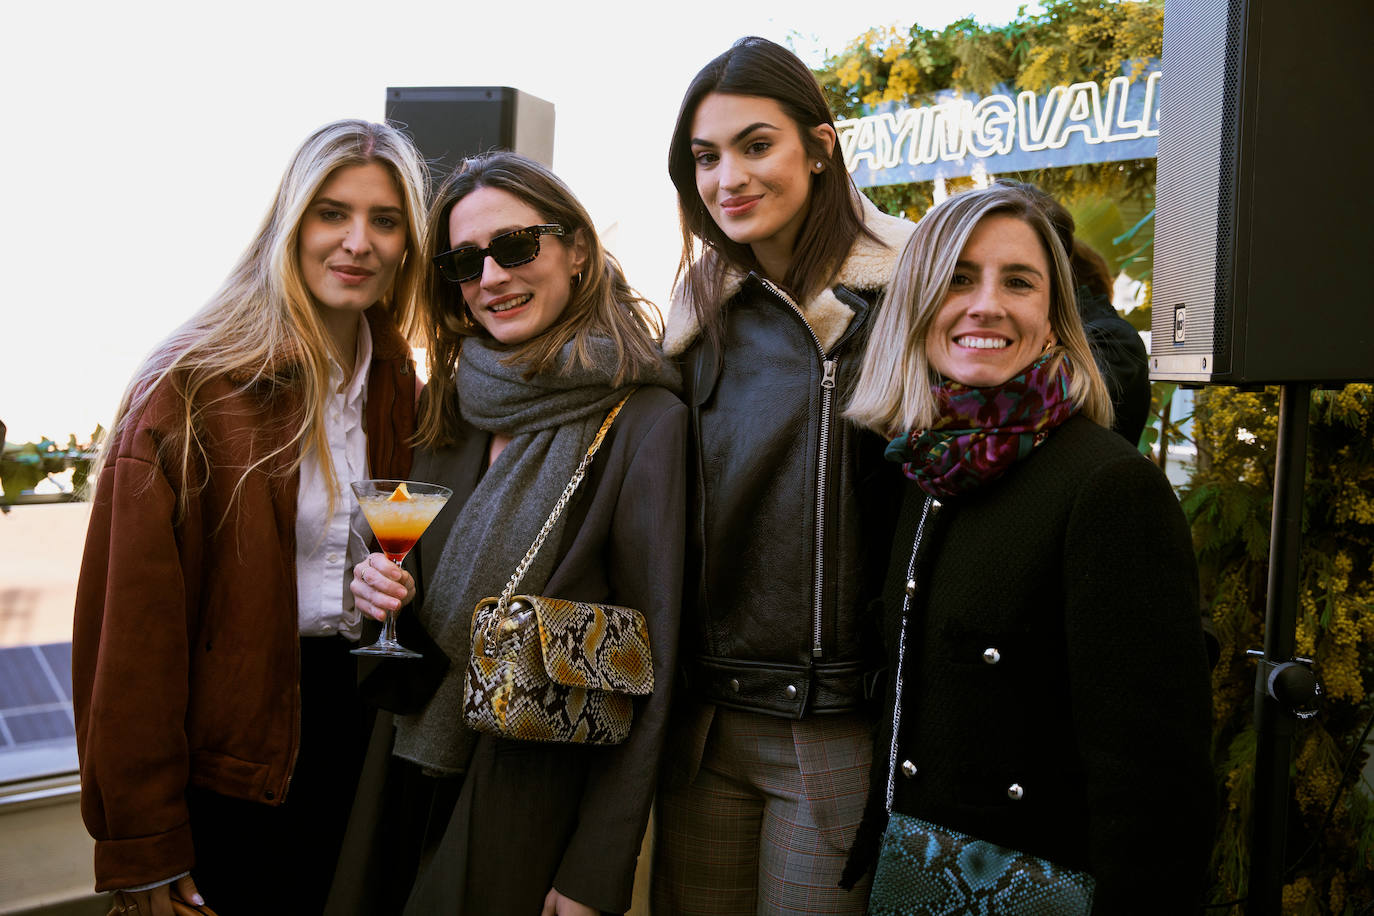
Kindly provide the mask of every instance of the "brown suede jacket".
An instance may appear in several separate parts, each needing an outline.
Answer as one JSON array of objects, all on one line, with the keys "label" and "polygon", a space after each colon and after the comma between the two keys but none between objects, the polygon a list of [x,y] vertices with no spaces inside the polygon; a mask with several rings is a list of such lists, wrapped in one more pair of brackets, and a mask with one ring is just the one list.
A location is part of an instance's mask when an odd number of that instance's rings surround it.
[{"label": "brown suede jacket", "polygon": [[[184,794],[188,784],[237,798],[280,804],[287,794],[299,742],[299,660],[295,573],[295,518],[299,473],[288,473],[295,451],[271,456],[240,480],[244,468],[266,457],[288,437],[295,411],[289,362],[244,395],[229,378],[208,386],[199,434],[209,461],[183,474],[176,461],[183,403],[174,385],[165,385],[111,445],[96,489],[77,591],[72,649],[74,700],[84,822],[95,839],[96,890],[120,889],[155,882],[193,867],[193,843]],[[408,346],[380,308],[366,312],[374,339],[365,416],[371,474],[403,478],[409,471],[417,389]],[[188,485],[195,493],[179,516],[178,497]]]}]

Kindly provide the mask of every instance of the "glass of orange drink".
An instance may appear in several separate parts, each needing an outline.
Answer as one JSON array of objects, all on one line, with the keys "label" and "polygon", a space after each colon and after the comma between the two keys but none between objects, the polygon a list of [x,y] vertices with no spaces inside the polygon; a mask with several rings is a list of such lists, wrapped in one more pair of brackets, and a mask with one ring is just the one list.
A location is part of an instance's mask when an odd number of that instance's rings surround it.
[{"label": "glass of orange drink", "polygon": [[[400,564],[453,493],[450,489],[436,484],[394,479],[369,479],[350,483],[353,491],[382,551],[392,563]],[[352,649],[354,654],[402,658],[418,658],[421,654],[404,647],[396,640],[394,613],[387,613],[381,634],[372,645]]]}]

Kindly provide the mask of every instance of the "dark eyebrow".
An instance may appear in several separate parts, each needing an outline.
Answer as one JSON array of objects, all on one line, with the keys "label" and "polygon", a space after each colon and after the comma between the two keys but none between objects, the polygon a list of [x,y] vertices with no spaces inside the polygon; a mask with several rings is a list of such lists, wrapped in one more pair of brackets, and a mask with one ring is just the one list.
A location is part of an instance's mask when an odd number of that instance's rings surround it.
[{"label": "dark eyebrow", "polygon": [[1002,274],[1013,273],[1027,273],[1043,279],[1044,275],[1038,268],[1028,264],[1012,263],[1003,266],[1001,270]]},{"label": "dark eyebrow", "polygon": [[[732,137],[730,143],[733,144],[739,142],[758,129],[766,129],[779,130],[776,126],[768,122],[759,121],[751,124]],[[713,147],[716,145],[710,141],[699,138],[694,138],[690,141],[692,146],[698,146]]]},{"label": "dark eyebrow", "polygon": [[[314,200],[314,205],[321,205],[351,212],[353,209],[352,205],[345,202],[330,198],[321,197]],[[404,215],[404,209],[400,207],[385,205],[371,208],[370,212],[374,214],[378,213]]]},{"label": "dark eyebrow", "polygon": [[[1043,279],[1044,275],[1039,269],[1031,265],[1019,263],[1012,263],[1001,266],[1000,270],[1001,274],[1015,273],[1027,273]],[[956,269],[974,270],[981,272],[982,266],[977,263],[961,259],[956,262]]]}]

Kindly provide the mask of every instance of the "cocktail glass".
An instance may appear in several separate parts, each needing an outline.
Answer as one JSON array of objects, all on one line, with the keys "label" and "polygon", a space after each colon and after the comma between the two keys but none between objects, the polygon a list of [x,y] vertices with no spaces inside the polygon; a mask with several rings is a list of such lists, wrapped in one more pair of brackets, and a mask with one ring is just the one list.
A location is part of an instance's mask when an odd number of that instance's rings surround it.
[{"label": "cocktail glass", "polygon": [[[350,483],[353,491],[384,554],[395,564],[400,564],[453,493],[449,488],[429,483],[391,479],[369,479]],[[419,658],[421,654],[405,647],[396,640],[394,613],[389,611],[385,618],[382,632],[372,645],[352,649],[354,654],[402,658]]]}]

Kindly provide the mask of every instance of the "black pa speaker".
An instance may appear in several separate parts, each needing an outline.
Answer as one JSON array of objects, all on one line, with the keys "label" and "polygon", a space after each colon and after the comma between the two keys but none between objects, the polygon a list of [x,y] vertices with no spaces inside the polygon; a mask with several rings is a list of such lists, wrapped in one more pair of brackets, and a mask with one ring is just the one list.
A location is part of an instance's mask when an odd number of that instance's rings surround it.
[{"label": "black pa speaker", "polygon": [[386,120],[409,135],[428,164],[437,183],[466,157],[496,149],[516,151],[548,167],[552,167],[554,128],[554,106],[547,101],[509,87],[388,87],[385,111]]},{"label": "black pa speaker", "polygon": [[1374,258],[1370,180],[1364,169],[1372,142],[1364,64],[1374,20],[1372,0],[1165,0],[1157,166],[1157,201],[1152,300],[1151,378],[1185,383],[1242,385],[1293,382],[1336,382],[1374,379],[1374,300],[1368,271]]}]

